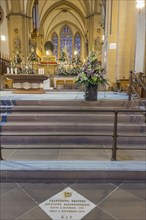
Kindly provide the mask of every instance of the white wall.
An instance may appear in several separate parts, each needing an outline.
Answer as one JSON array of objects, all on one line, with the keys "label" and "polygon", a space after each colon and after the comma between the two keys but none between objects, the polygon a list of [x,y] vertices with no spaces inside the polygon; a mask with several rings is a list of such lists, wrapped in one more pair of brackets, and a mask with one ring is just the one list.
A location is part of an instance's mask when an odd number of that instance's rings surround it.
[{"label": "white wall", "polygon": [[136,42],[135,59],[135,71],[138,72],[144,72],[145,60],[145,52],[146,36],[146,30],[145,32],[146,24],[146,9],[141,9],[143,10],[139,11],[137,18],[137,31],[136,35],[137,37]]}]

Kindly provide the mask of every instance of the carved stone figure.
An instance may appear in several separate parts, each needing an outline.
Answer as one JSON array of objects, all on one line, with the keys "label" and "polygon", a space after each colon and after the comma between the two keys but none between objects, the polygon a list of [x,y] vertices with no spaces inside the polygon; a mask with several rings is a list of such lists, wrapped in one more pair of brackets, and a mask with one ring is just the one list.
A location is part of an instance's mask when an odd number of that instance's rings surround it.
[{"label": "carved stone figure", "polygon": [[19,37],[17,36],[14,40],[14,50],[16,51],[20,51],[21,47],[21,41]]}]

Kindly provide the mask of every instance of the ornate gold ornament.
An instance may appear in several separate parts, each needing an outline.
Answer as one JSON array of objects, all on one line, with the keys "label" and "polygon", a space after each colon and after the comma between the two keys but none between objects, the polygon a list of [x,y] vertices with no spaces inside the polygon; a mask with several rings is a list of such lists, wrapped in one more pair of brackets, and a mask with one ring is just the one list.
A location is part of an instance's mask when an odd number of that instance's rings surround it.
[{"label": "ornate gold ornament", "polygon": [[72,193],[68,192],[64,192],[64,196],[67,197],[71,197],[72,195]]}]

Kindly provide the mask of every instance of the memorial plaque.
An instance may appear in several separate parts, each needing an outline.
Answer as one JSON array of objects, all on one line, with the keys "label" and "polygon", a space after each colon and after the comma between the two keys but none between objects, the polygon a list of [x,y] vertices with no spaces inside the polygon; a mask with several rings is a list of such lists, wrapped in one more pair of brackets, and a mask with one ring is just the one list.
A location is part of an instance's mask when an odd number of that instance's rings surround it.
[{"label": "memorial plaque", "polygon": [[80,220],[86,215],[93,209],[97,206],[96,205],[81,195],[75,191],[68,187],[62,191],[45,201],[39,205],[53,220]]}]

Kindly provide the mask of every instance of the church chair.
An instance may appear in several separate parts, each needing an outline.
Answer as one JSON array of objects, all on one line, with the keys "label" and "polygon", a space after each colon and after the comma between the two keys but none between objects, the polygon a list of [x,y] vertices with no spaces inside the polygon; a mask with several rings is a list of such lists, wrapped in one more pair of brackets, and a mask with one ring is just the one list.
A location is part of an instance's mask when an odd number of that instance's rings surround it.
[{"label": "church chair", "polygon": [[65,88],[70,88],[74,89],[74,80],[65,80]]},{"label": "church chair", "polygon": [[59,87],[63,87],[64,90],[65,87],[64,80],[56,80],[56,89],[58,90]]}]

